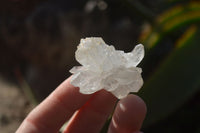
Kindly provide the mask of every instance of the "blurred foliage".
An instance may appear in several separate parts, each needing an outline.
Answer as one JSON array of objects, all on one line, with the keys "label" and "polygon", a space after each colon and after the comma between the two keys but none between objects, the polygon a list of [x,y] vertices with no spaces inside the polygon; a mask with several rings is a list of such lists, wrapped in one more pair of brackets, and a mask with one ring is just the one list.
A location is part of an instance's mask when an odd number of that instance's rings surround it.
[{"label": "blurred foliage", "polygon": [[[147,117],[144,124],[144,130],[147,132],[160,132],[164,133],[191,132],[195,132],[198,128],[200,123],[198,122],[196,117],[199,117],[199,105],[198,107],[199,98],[193,99],[191,102],[191,98],[199,94],[200,84],[200,70],[199,72],[200,64],[199,60],[200,54],[199,52],[200,48],[199,44],[200,39],[199,37],[200,29],[199,31],[200,13],[200,3],[191,1],[186,3],[177,3],[173,6],[159,14],[155,18],[154,24],[149,24],[147,28],[143,32],[140,37],[140,41],[144,43],[146,47],[147,51],[146,59],[143,64],[144,72],[148,71],[145,84],[139,94],[147,103],[148,109]],[[164,48],[168,49],[163,53],[157,59],[153,59],[153,56],[156,55],[158,50]],[[152,66],[152,62],[156,62]],[[146,68],[150,66],[150,69]]]},{"label": "blurred foliage", "polygon": [[[200,48],[198,44],[198,39],[199,41],[198,35],[200,32],[197,32],[197,27],[191,27],[185,34],[192,34],[186,37],[183,34],[184,40],[181,40],[182,43],[176,46],[162,62],[153,74],[149,78],[146,82],[143,89],[140,91],[140,95],[144,98],[148,106],[149,112],[146,120],[144,124],[144,127],[151,125],[160,120],[166,117],[175,111],[179,108],[189,99],[196,93],[199,91],[200,81],[200,73],[197,72],[200,67],[200,62],[198,62],[199,58],[199,50]],[[193,33],[190,33],[190,29]]]},{"label": "blurred foliage", "polygon": [[199,127],[200,123],[197,119],[200,117],[199,113],[200,105],[199,107],[200,98],[198,98],[200,90],[200,70],[199,72],[200,64],[200,46],[199,44],[200,40],[199,36],[200,32],[200,2],[194,1],[167,1],[166,7],[159,11],[164,13],[152,13],[149,7],[149,13],[147,8],[143,7],[142,2],[127,0],[125,4],[129,3],[129,7],[133,8],[133,10],[139,12],[139,14],[143,16],[143,20],[146,20],[142,28],[142,30],[138,40],[146,46],[146,55],[142,65],[144,72],[145,83],[139,94],[145,101],[147,105],[148,111],[143,127],[143,130],[148,133],[174,133],[199,132]]},{"label": "blurred foliage", "polygon": [[[200,2],[196,0],[157,0],[153,1],[143,0],[83,0],[72,1],[60,0],[56,1],[52,0],[31,0],[28,2],[25,0],[9,0],[0,2],[0,46],[1,74],[6,75],[8,79],[17,80],[24,90],[25,95],[32,98],[29,100],[35,102],[34,96],[40,101],[46,97],[60,82],[66,78],[69,74],[65,74],[71,67],[75,65],[74,56],[74,52],[78,43],[80,38],[88,36],[101,36],[109,44],[114,45],[118,49],[122,49],[126,51],[131,51],[134,46],[129,43],[144,43],[146,50],[146,55],[143,61],[140,65],[143,69],[144,85],[139,94],[145,101],[148,107],[148,112],[142,130],[148,133],[186,133],[190,132],[199,133],[200,104],[200,45],[198,44],[200,41]],[[109,122],[108,120],[101,132],[106,132]]]}]

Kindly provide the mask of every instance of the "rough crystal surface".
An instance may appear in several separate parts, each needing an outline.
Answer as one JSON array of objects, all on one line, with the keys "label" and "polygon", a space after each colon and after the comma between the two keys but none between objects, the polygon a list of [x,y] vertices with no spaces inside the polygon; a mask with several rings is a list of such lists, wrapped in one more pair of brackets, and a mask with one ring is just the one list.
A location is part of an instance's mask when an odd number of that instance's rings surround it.
[{"label": "rough crystal surface", "polygon": [[133,51],[128,53],[124,53],[124,51],[117,50],[112,46],[107,45],[100,37],[92,37],[90,38],[81,39],[80,43],[75,54],[76,60],[83,66],[77,66],[73,67],[70,71],[73,75],[71,79],[71,84],[75,86],[80,88],[80,92],[84,94],[90,94],[100,90],[104,89],[110,92],[118,98],[120,99],[125,97],[131,92],[136,92],[140,89],[143,84],[143,80],[141,76],[142,69],[137,67],[136,67],[144,57],[144,48],[142,44],[138,44],[133,50]]}]

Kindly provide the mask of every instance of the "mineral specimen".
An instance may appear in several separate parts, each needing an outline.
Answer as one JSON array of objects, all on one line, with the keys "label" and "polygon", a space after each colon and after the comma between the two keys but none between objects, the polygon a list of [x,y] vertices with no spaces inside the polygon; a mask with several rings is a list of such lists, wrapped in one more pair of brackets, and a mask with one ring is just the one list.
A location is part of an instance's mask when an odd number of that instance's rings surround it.
[{"label": "mineral specimen", "polygon": [[142,69],[137,67],[136,67],[144,57],[144,48],[142,44],[138,44],[133,50],[133,51],[128,53],[124,53],[124,51],[117,50],[112,46],[107,45],[100,37],[93,37],[89,38],[81,39],[80,43],[75,54],[76,60],[83,66],[75,66],[69,71],[73,74],[71,80],[71,84],[75,86],[80,88],[80,92],[84,94],[91,94],[100,90],[104,89],[110,92],[118,98],[120,99],[125,97],[131,92],[136,92],[140,89],[143,84],[143,80],[141,75]]}]

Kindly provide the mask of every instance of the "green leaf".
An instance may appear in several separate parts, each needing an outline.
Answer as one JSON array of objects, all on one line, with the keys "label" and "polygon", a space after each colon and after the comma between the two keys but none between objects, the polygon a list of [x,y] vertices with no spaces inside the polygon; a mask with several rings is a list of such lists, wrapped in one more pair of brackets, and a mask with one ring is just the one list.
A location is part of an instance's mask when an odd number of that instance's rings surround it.
[{"label": "green leaf", "polygon": [[155,47],[167,34],[169,34],[174,31],[188,25],[192,24],[199,23],[200,19],[200,2],[191,2],[186,5],[179,5],[172,8],[166,11],[158,16],[155,21],[155,25],[152,29],[150,28],[149,27],[150,31],[146,34],[142,34],[140,38],[141,38],[140,41],[141,42],[147,46],[147,48],[151,49]]},{"label": "green leaf", "polygon": [[146,119],[144,123],[144,127],[147,127],[165,118],[182,106],[190,97],[192,97],[195,92],[197,92],[200,86],[200,46],[199,29],[197,32],[197,27],[192,27],[193,30],[189,29],[186,33],[187,34],[190,32],[190,35],[182,35],[186,38],[178,39],[183,41],[178,41],[179,43],[166,59],[163,62],[157,70],[144,84],[144,86],[139,93],[139,94],[145,101],[147,103],[148,111]]}]

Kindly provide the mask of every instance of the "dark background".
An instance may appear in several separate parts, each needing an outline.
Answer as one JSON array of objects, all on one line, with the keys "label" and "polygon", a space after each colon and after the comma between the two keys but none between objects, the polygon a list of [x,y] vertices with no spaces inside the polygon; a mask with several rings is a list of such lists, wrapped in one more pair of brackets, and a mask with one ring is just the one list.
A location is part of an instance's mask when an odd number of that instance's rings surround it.
[{"label": "dark background", "polygon": [[[0,131],[7,133],[14,132],[29,111],[42,100],[60,84],[65,79],[71,74],[67,71],[77,64],[74,58],[74,53],[81,38],[88,37],[102,37],[106,43],[126,52],[131,51],[136,44],[140,43],[144,44],[146,51],[144,60],[139,66],[143,68],[144,86],[138,94],[144,99],[147,104],[148,110],[147,116],[142,129],[145,133],[200,133],[200,124],[199,120],[200,116],[200,70],[200,44],[199,30],[200,14],[200,2],[196,0],[155,0],[153,1],[145,0],[47,0],[5,0],[0,2],[0,102]],[[102,131],[106,132],[106,124]]]}]

